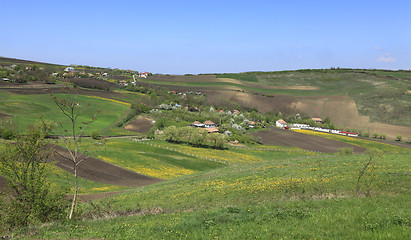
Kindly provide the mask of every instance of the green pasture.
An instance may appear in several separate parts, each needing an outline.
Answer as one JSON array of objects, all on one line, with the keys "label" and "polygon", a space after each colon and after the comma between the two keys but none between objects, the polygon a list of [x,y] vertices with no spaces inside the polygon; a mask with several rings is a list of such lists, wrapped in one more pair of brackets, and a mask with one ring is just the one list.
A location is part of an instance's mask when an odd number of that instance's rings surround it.
[{"label": "green pasture", "polygon": [[[0,112],[11,115],[10,119],[19,127],[20,131],[22,131],[27,128],[30,124],[34,124],[39,121],[40,116],[45,120],[58,122],[62,122],[65,128],[69,130],[69,121],[60,111],[49,95],[46,94],[38,95],[11,94],[0,90]],[[77,100],[79,103],[79,108],[85,113],[80,116],[78,122],[89,121],[93,115],[97,113],[97,121],[90,125],[85,132],[87,134],[94,130],[101,131],[107,128],[120,118],[120,116],[126,112],[128,106],[124,104],[106,99],[100,98],[96,98],[88,96],[78,95]],[[56,94],[55,97],[62,97],[62,94]],[[59,129],[55,129],[57,134],[60,134]]]},{"label": "green pasture", "polygon": [[[22,236],[59,239],[76,238],[167,239],[338,239],[406,239],[410,232],[410,213],[409,171],[410,167],[409,154],[388,154],[383,157],[376,159],[374,173],[363,179],[359,197],[355,193],[358,171],[368,159],[368,155],[353,155],[345,156],[337,155],[305,156],[229,166],[204,172],[200,172],[134,190],[89,204],[82,204],[83,213],[103,214],[98,209],[104,209],[105,213],[114,217],[91,220],[57,222],[39,227],[33,231],[29,229],[21,232]],[[122,212],[138,213],[136,216],[121,216]],[[370,185],[365,184],[372,179]]]}]

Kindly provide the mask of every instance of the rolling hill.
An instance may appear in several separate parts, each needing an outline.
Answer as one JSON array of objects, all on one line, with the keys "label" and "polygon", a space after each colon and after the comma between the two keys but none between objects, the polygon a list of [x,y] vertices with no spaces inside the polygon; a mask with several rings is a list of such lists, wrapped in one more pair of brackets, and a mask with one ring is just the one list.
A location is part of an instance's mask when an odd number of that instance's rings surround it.
[{"label": "rolling hill", "polygon": [[[298,239],[406,239],[410,234],[411,221],[409,184],[410,180],[410,149],[411,125],[410,72],[354,69],[338,69],[194,75],[177,76],[156,74],[145,78],[140,78],[133,84],[133,73],[128,71],[78,66],[73,78],[64,76],[64,66],[13,59],[0,58],[0,70],[13,77],[17,74],[35,76],[34,80],[23,82],[0,82],[0,131],[12,129],[23,135],[27,126],[38,123],[39,116],[50,122],[60,122],[66,127],[70,124],[59,112],[49,95],[63,97],[66,84],[78,89],[77,106],[85,110],[80,121],[86,121],[98,111],[97,121],[86,130],[86,135],[98,134],[107,137],[108,141],[100,151],[90,153],[90,161],[80,166],[82,200],[73,220],[62,219],[46,223],[34,223],[26,227],[10,229],[0,220],[0,235],[21,239]],[[403,142],[342,136],[303,130],[290,131],[272,127],[280,117],[294,117],[297,112],[303,117],[330,117],[333,123],[339,127],[386,134],[390,139],[401,133],[404,137]],[[51,168],[49,179],[53,186],[65,186],[73,180],[72,169],[64,157],[65,152],[62,141],[48,139],[61,154],[53,159],[56,163]],[[189,125],[195,121],[208,121],[219,123],[221,133],[226,133],[224,146],[219,148],[212,144],[212,134],[191,131]],[[60,73],[46,83],[33,73]],[[83,149],[93,148],[94,140],[88,137],[81,140]],[[0,190],[4,192],[7,181],[0,175]],[[0,139],[0,151],[12,140]],[[111,84],[107,90],[99,81]],[[196,137],[202,141],[199,145],[192,142]],[[7,213],[1,207],[0,215]],[[251,121],[257,122],[251,127]]]}]

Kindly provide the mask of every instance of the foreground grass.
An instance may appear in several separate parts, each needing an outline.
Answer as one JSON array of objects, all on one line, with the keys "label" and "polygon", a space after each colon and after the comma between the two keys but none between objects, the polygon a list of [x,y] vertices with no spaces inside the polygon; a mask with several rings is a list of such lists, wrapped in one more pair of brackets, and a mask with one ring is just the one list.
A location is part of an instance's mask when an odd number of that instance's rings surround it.
[{"label": "foreground grass", "polygon": [[75,221],[68,223],[61,223],[25,232],[37,237],[55,239],[82,238],[127,239],[348,239],[408,239],[410,231],[410,224],[408,216],[408,209],[403,205],[396,205],[408,201],[403,197],[382,197],[376,198],[325,199],[308,201],[297,200],[286,202],[270,202],[252,206],[240,205],[235,205],[231,207],[223,207],[201,212],[183,212],[167,214],[146,215],[130,217],[121,217],[90,221]]},{"label": "foreground grass", "polygon": [[[376,167],[372,174],[361,180],[360,196],[354,196],[358,174],[358,170],[368,159],[368,155],[330,155],[312,156],[302,155],[296,158],[282,158],[259,162],[229,166],[205,172],[201,172],[138,189],[131,190],[126,193],[89,204],[82,204],[83,214],[100,216],[107,215],[117,217],[92,220],[81,220],[69,222],[56,222],[50,225],[24,230],[17,235],[22,237],[64,239],[70,238],[141,239],[274,239],[313,239],[317,238],[330,239],[406,239],[410,233],[410,196],[409,187],[411,166],[409,160],[410,154],[388,154],[376,161]],[[138,214],[130,217],[128,213]]]}]

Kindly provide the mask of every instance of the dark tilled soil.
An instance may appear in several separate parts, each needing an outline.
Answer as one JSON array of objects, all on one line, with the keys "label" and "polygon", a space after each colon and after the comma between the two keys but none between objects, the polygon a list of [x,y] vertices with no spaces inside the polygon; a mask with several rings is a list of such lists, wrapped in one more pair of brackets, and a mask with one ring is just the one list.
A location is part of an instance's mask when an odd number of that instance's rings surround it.
[{"label": "dark tilled soil", "polygon": [[141,116],[138,116],[137,118],[133,120],[123,128],[127,129],[126,130],[135,132],[140,133],[146,133],[150,130],[153,125],[152,122],[152,120]]},{"label": "dark tilled soil", "polygon": [[281,129],[277,128],[272,128],[266,131],[262,131],[252,134],[254,136],[261,137],[263,144],[268,145],[272,145],[293,146],[301,148],[306,150],[327,153],[334,153],[338,152],[340,148],[348,147],[353,148],[355,153],[363,153],[366,149],[364,148],[341,142],[320,137],[316,136],[299,133],[288,130]]},{"label": "dark tilled soil", "polygon": [[[93,157],[89,157],[80,164],[78,166],[78,175],[83,178],[94,181],[106,184],[117,185],[131,187],[140,187],[156,183],[162,181],[159,179],[153,178],[136,173],[119,167]],[[56,152],[58,152],[53,155],[52,160],[56,161],[56,166],[57,166],[73,174],[72,162],[70,160],[70,156],[67,150],[59,146],[54,145],[53,147]]]}]

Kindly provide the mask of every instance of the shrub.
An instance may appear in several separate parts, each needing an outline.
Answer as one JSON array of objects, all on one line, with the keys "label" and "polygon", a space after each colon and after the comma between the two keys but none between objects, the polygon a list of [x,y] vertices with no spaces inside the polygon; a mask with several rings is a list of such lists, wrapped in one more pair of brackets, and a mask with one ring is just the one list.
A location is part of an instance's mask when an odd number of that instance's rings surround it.
[{"label": "shrub", "polygon": [[397,135],[397,137],[396,137],[398,141],[401,141],[402,139],[402,135]]},{"label": "shrub", "polygon": [[27,136],[16,136],[14,143],[7,143],[4,150],[0,153],[0,172],[8,181],[10,194],[6,198],[0,200],[1,205],[0,212],[1,217],[0,221],[2,230],[9,230],[16,227],[25,226],[35,223],[49,221],[61,218],[65,215],[66,209],[68,205],[64,197],[65,192],[57,189],[53,189],[51,184],[48,180],[48,175],[51,171],[47,160],[50,155],[50,151],[44,151],[46,144],[36,132],[28,131]]},{"label": "shrub", "polygon": [[364,137],[367,138],[371,137],[370,136],[369,132],[365,132],[367,133],[364,133]]},{"label": "shrub", "polygon": [[100,139],[100,135],[99,131],[95,130],[91,132],[90,135],[91,138],[96,140]]},{"label": "shrub", "polygon": [[349,155],[353,153],[353,148],[349,147],[342,147],[344,148],[340,148],[338,152],[339,154],[344,155]]},{"label": "shrub", "polygon": [[377,133],[373,133],[373,137],[376,138],[380,137],[379,136],[379,134]]}]

